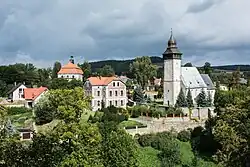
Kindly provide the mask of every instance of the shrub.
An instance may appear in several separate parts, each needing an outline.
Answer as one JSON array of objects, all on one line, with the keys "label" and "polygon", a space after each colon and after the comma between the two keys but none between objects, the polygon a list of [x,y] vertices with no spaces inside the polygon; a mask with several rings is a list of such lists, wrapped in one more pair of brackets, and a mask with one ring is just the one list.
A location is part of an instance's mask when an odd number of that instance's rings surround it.
[{"label": "shrub", "polygon": [[138,143],[143,147],[151,146],[152,141],[154,136],[154,134],[144,134],[140,136],[139,135]]},{"label": "shrub", "polygon": [[29,112],[32,112],[32,110],[25,107],[11,107],[7,108],[7,111],[8,115],[14,115],[21,114]]},{"label": "shrub", "polygon": [[177,137],[180,141],[185,142],[186,142],[190,141],[191,137],[191,132],[187,130],[183,130],[179,132]]}]

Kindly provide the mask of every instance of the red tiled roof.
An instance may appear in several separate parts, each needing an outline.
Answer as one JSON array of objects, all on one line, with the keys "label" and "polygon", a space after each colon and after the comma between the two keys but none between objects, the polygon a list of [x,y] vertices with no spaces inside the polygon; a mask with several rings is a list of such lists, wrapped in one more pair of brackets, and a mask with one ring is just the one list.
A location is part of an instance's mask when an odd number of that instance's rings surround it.
[{"label": "red tiled roof", "polygon": [[25,88],[24,91],[24,98],[27,100],[34,100],[40,95],[47,90],[48,90],[47,87],[41,87],[37,88]]},{"label": "red tiled roof", "polygon": [[59,74],[83,74],[83,72],[80,67],[77,66],[77,65],[70,62],[69,63],[63,66],[58,73]]},{"label": "red tiled roof", "polygon": [[91,85],[95,86],[100,85],[107,85],[111,82],[116,79],[119,79],[117,78],[113,76],[114,77],[92,77],[88,78],[89,81]]}]

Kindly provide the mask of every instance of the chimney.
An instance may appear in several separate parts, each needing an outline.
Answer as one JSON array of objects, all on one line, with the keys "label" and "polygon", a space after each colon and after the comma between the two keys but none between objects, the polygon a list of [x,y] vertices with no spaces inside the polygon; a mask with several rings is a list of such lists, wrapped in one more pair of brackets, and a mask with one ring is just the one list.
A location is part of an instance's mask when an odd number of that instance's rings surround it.
[{"label": "chimney", "polygon": [[15,87],[17,85],[15,81],[14,84]]},{"label": "chimney", "polygon": [[25,81],[24,80],[23,85],[25,85]]}]

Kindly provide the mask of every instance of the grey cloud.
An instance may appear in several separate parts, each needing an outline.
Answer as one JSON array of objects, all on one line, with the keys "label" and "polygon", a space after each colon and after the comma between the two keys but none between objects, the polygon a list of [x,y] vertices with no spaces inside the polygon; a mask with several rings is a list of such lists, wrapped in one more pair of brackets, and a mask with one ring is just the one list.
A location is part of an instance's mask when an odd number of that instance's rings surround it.
[{"label": "grey cloud", "polygon": [[[231,15],[220,17],[219,11],[225,11],[229,10],[239,15],[241,14],[227,7],[234,6],[235,0],[228,0],[230,5],[227,6],[223,5],[222,0],[216,0],[204,1],[198,4],[194,4],[195,0],[190,0],[186,1],[180,0],[173,1],[157,0],[153,1],[149,0],[123,0],[119,1],[115,0],[109,0],[105,1],[93,0],[89,1],[85,0],[27,0],[23,1],[13,0],[2,0],[0,3],[0,64],[13,63],[19,61],[30,61],[36,64],[46,66],[52,64],[56,60],[66,62],[70,54],[75,55],[77,61],[90,60],[115,59],[122,59],[145,55],[161,55],[166,46],[171,27],[173,28],[179,47],[184,53],[184,59],[196,62],[200,62],[204,59],[216,60],[216,55],[227,53],[232,56],[237,53],[226,51],[231,50],[244,50],[243,55],[247,53],[250,38],[244,30],[241,31],[239,38],[230,36],[232,31],[230,28],[238,29],[235,25],[230,23]],[[238,24],[244,22],[246,31],[249,27],[245,21],[237,20]],[[231,59],[229,55],[226,59]],[[233,26],[229,28],[228,24]]]}]

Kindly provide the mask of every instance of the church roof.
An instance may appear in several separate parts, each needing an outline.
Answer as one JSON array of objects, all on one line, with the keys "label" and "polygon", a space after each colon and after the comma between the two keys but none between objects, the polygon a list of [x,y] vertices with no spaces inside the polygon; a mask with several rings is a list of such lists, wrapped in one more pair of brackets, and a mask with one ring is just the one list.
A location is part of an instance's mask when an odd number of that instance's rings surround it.
[{"label": "church roof", "polygon": [[200,74],[196,67],[182,67],[181,70],[182,75],[181,78],[183,83],[186,88],[206,88],[207,86]]},{"label": "church roof", "polygon": [[208,74],[201,74],[201,76],[203,80],[206,84],[208,89],[215,89],[215,87],[211,79]]},{"label": "church roof", "polygon": [[75,64],[74,64],[70,61],[69,60],[68,64],[64,65],[60,70],[58,73],[59,74],[83,74],[83,72],[80,67],[79,67]]}]

